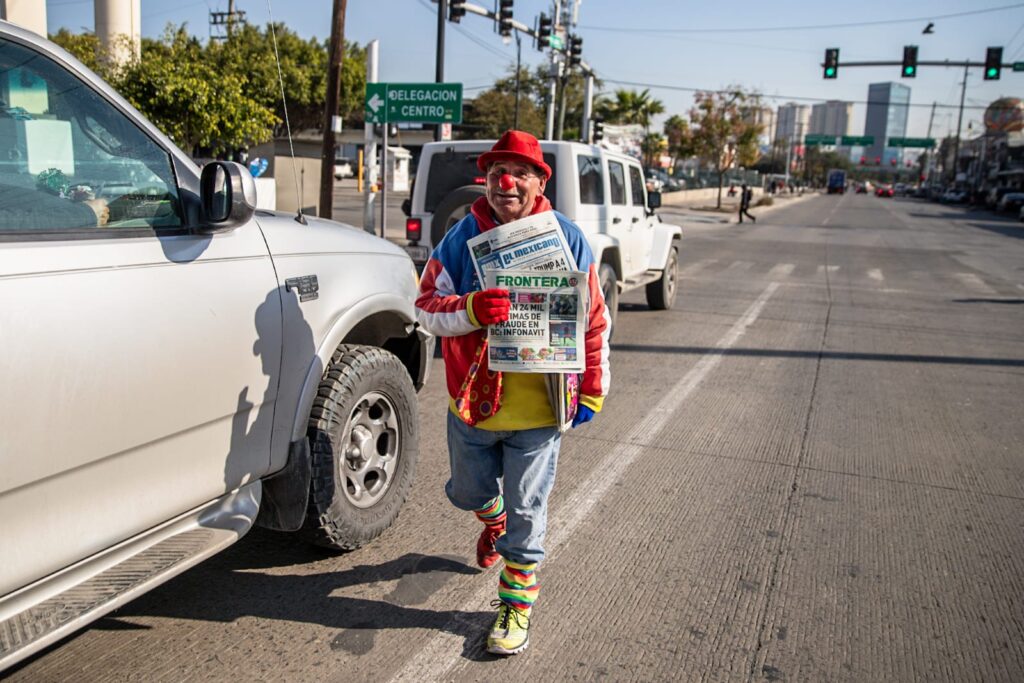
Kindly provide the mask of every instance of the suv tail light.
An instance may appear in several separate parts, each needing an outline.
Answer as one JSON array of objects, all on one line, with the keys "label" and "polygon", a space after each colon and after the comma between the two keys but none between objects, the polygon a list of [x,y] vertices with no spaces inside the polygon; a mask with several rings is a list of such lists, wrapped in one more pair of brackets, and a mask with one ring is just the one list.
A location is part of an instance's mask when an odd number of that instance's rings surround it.
[{"label": "suv tail light", "polygon": [[411,241],[418,241],[421,239],[422,227],[422,220],[419,218],[413,218],[411,217],[406,219],[406,238]]}]

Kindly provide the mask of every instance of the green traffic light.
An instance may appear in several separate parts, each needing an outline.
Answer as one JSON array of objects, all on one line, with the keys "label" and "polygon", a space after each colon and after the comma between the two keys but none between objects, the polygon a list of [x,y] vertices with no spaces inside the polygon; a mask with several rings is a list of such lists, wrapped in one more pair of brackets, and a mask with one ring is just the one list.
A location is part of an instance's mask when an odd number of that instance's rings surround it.
[{"label": "green traffic light", "polygon": [[907,66],[904,70],[905,75],[909,76],[914,74],[915,70],[915,68],[911,66]]},{"label": "green traffic light", "polygon": [[831,76],[835,74],[835,69],[831,67],[830,67],[826,69],[826,74],[827,76]]},{"label": "green traffic light", "polygon": [[989,68],[987,72],[987,77],[991,78],[995,77],[999,71],[995,68]]}]

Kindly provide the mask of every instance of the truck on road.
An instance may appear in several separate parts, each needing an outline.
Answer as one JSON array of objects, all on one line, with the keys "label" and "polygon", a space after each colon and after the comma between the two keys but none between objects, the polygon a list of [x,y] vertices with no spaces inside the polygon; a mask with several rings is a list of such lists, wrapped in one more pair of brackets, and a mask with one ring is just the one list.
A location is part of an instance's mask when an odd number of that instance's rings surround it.
[{"label": "truck on road", "polygon": [[830,169],[827,178],[827,194],[844,194],[846,186],[846,171],[842,169]]}]

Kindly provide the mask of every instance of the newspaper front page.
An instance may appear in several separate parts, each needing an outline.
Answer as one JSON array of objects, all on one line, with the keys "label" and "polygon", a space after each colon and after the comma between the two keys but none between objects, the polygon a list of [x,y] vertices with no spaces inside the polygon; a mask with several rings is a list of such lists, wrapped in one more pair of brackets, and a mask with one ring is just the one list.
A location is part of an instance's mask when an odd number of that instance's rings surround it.
[{"label": "newspaper front page", "polygon": [[502,269],[525,269],[551,271],[576,271],[575,260],[553,212],[548,211],[498,226],[471,239],[467,243],[480,282],[485,282],[485,272]]},{"label": "newspaper front page", "polygon": [[585,367],[584,346],[588,305],[587,274],[577,271],[515,270],[487,270],[485,277],[486,287],[508,289],[511,303],[509,318],[506,322],[490,326],[488,331],[489,367],[494,370],[531,373],[582,372]]}]

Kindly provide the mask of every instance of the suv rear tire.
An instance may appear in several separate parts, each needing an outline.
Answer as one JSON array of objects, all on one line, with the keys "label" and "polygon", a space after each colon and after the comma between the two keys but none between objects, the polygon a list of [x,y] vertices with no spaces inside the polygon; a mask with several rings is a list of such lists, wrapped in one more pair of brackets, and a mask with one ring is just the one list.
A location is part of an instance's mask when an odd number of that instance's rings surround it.
[{"label": "suv rear tire", "polygon": [[341,345],[333,356],[329,368],[322,378],[309,420],[308,435],[310,441],[312,478],[309,508],[303,532],[315,544],[341,550],[355,549],[383,533],[395,520],[412,484],[418,451],[418,438],[415,406],[416,394],[409,373],[399,359],[388,351],[374,347]]},{"label": "suv rear tire", "polygon": [[485,188],[475,185],[465,185],[454,190],[445,197],[438,205],[434,212],[431,222],[431,231],[432,247],[436,247],[447,232],[459,221],[469,213],[471,205],[480,197],[485,196]]},{"label": "suv rear tire", "polygon": [[678,259],[678,246],[672,245],[661,278],[646,285],[646,299],[650,308],[656,310],[664,310],[671,309],[674,304],[678,287],[677,277]]},{"label": "suv rear tire", "polygon": [[606,263],[602,263],[599,269],[599,282],[605,301],[611,323],[609,333],[609,340],[614,332],[617,316],[619,292],[618,293],[617,278],[613,265]]}]

